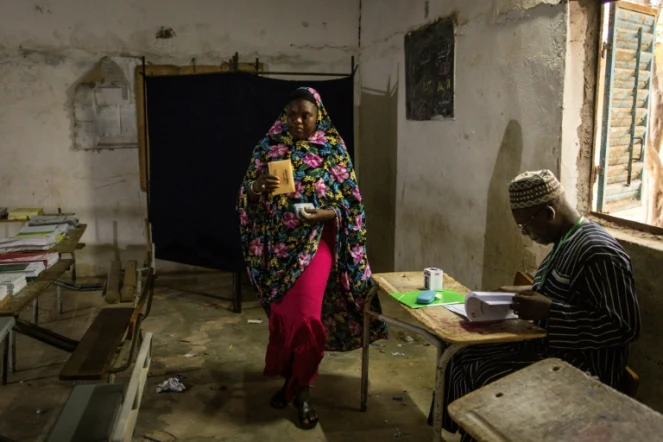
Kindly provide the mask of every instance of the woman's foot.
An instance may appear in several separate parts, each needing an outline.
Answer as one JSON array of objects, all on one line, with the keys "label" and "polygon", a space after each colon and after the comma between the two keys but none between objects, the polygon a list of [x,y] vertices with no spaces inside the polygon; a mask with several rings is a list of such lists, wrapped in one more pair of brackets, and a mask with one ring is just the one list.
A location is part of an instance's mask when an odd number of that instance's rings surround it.
[{"label": "woman's foot", "polygon": [[297,393],[294,402],[298,412],[298,418],[301,429],[313,429],[318,424],[319,418],[316,410],[313,406],[311,402],[309,393],[310,387],[302,387]]},{"label": "woman's foot", "polygon": [[287,407],[289,403],[287,399],[286,393],[290,378],[286,377],[283,385],[280,390],[275,393],[270,400],[270,407],[277,409],[283,409]]},{"label": "woman's foot", "polygon": [[283,409],[287,407],[288,403],[286,396],[285,390],[286,389],[282,388],[273,395],[270,400],[270,407],[277,409]]}]

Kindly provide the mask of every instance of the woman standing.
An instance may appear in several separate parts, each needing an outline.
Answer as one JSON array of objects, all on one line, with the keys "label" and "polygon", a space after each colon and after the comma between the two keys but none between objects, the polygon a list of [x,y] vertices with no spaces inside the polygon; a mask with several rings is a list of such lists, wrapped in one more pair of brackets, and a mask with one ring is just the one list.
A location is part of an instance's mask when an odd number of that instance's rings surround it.
[{"label": "woman standing", "polygon": [[[373,285],[365,247],[366,236],[365,215],[352,164],[342,139],[332,124],[317,92],[310,88],[300,88],[295,91],[279,118],[254,150],[250,164],[240,191],[238,208],[244,257],[252,284],[258,290],[261,303],[269,316],[270,335],[266,355],[265,375],[285,377],[285,385],[271,398],[270,405],[276,408],[284,408],[294,399],[301,427],[308,429],[317,426],[318,416],[310,401],[309,388],[316,378],[324,350],[345,351],[362,347],[364,297]],[[267,173],[267,162],[290,159],[294,170],[295,193],[272,195],[280,179]],[[370,342],[387,337],[386,327],[380,320],[371,323]],[[311,203],[314,209],[295,210],[295,203]],[[379,301],[376,296],[372,310],[380,311]]]}]

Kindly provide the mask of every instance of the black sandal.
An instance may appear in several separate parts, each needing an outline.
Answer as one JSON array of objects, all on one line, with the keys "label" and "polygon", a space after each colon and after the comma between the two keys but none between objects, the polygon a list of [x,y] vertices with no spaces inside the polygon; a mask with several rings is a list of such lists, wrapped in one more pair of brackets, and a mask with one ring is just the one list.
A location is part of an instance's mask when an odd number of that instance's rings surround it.
[{"label": "black sandal", "polygon": [[[315,428],[319,421],[319,417],[317,414],[316,410],[312,405],[309,400],[305,400],[300,402],[296,401],[295,405],[298,411],[298,418],[301,429],[308,430]],[[311,418],[313,414],[316,418]]]},{"label": "black sandal", "polygon": [[285,390],[281,389],[271,397],[270,402],[270,407],[277,409],[282,409],[286,408],[289,404],[287,400]]}]

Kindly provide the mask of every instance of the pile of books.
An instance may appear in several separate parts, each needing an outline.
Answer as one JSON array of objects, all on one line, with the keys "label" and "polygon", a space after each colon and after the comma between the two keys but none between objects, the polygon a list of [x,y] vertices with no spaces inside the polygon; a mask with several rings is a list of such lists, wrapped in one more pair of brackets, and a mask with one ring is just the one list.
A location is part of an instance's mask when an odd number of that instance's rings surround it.
[{"label": "pile of books", "polygon": [[0,208],[0,218],[6,217],[10,220],[27,221],[27,225],[21,228],[18,233],[10,237],[0,239],[0,308],[27,286],[28,282],[39,277],[42,272],[56,264],[60,258],[60,253],[49,251],[65,238],[69,231],[79,226],[79,220],[72,214],[64,214],[44,215],[42,208],[30,208],[6,209]]},{"label": "pile of books", "polygon": [[24,263],[41,262],[45,267],[46,270],[59,261],[60,254],[56,252],[13,252],[11,253],[0,254],[0,264]]},{"label": "pile of books", "polygon": [[28,220],[36,216],[43,214],[43,208],[16,208],[8,210],[8,220]]},{"label": "pile of books", "polygon": [[79,221],[75,216],[67,215],[40,215],[31,218],[29,222],[29,226],[38,226],[55,225],[68,224],[72,228],[78,227]]},{"label": "pile of books", "polygon": [[35,261],[37,262],[0,263],[0,275],[11,274],[19,274],[24,276],[27,281],[33,280],[39,276],[46,268],[43,262],[39,261]]},{"label": "pile of books", "polygon": [[27,277],[22,273],[13,273],[0,273],[0,306],[9,301],[14,296],[27,286]]},{"label": "pile of books", "polygon": [[0,253],[26,251],[49,250],[62,241],[72,226],[67,223],[62,224],[52,224],[46,225],[28,226],[21,228],[18,234],[8,238],[0,238]]}]

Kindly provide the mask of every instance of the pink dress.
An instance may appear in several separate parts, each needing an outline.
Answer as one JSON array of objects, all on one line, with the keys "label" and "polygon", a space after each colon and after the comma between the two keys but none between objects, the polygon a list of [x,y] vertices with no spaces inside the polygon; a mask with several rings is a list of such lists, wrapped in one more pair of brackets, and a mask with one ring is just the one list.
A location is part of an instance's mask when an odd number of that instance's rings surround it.
[{"label": "pink dress", "polygon": [[317,251],[311,262],[280,301],[271,304],[269,323],[270,336],[266,354],[266,362],[264,374],[270,376],[282,376],[290,379],[285,392],[288,401],[292,400],[293,395],[297,388],[312,385],[318,375],[318,369],[323,357],[327,336],[321,318],[323,298],[334,260],[335,232],[334,221],[325,224]]}]

